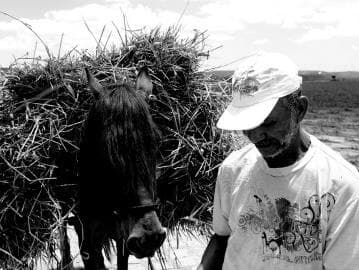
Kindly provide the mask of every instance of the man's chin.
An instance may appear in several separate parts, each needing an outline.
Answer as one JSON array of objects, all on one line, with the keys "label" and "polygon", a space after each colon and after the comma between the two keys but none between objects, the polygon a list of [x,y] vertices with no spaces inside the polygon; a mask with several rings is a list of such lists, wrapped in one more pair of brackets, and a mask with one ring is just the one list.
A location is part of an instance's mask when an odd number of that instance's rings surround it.
[{"label": "man's chin", "polygon": [[282,153],[284,149],[279,149],[275,147],[258,148],[257,146],[257,148],[263,158],[267,159],[272,159],[277,157]]},{"label": "man's chin", "polygon": [[280,152],[275,146],[271,145],[270,146],[264,147],[262,147],[256,146],[257,150],[259,151],[262,156],[262,157],[266,158],[269,157],[267,158],[273,157],[277,155],[277,152]]}]

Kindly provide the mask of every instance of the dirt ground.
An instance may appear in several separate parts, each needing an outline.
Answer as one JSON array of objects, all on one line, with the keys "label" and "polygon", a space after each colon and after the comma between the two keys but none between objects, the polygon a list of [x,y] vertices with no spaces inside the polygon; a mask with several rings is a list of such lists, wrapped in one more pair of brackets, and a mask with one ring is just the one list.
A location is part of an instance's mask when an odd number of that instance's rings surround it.
[{"label": "dirt ground", "polygon": [[[196,269],[200,260],[207,243],[207,239],[203,236],[196,234],[190,235],[187,233],[181,233],[181,235],[169,235],[161,248],[161,258],[156,254],[151,260],[155,270],[167,269],[172,270],[176,269],[183,270],[189,270]],[[78,243],[78,239],[73,227],[69,225],[68,230],[68,235],[70,239],[71,252],[73,259],[73,267],[78,270],[83,268],[83,263],[79,252]],[[137,259],[133,256],[130,256],[129,261],[129,270],[146,270],[150,269],[149,266],[148,259]],[[37,262],[35,270],[43,270],[56,269],[55,264],[50,264],[44,260]],[[117,270],[116,256],[114,253],[110,261],[105,258],[105,265],[110,270]]]},{"label": "dirt ground", "polygon": [[315,109],[310,111],[303,123],[306,130],[310,133],[317,136],[320,140],[335,150],[341,153],[344,158],[353,164],[359,169],[359,108],[326,108],[322,109]]}]

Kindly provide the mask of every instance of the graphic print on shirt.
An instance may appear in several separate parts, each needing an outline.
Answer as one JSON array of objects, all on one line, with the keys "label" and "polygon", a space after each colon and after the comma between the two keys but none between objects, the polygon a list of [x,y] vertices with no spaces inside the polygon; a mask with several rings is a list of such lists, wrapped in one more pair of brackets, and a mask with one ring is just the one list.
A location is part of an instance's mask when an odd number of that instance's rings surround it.
[{"label": "graphic print on shirt", "polygon": [[295,263],[309,263],[317,260],[321,260],[321,253],[317,250],[321,242],[321,219],[325,218],[327,219],[335,203],[335,196],[331,193],[326,193],[321,196],[317,195],[313,195],[309,197],[305,205],[299,206],[297,202],[292,203],[285,198],[277,198],[272,200],[265,194],[261,197],[257,195],[253,196],[256,207],[249,209],[246,213],[239,216],[238,225],[242,231],[254,234],[261,238],[263,249],[263,261],[276,258]]}]

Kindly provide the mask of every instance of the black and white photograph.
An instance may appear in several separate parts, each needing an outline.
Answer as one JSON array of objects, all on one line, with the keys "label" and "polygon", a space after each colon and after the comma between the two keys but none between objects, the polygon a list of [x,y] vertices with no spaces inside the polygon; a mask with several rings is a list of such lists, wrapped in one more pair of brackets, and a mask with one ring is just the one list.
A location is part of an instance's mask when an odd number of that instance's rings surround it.
[{"label": "black and white photograph", "polygon": [[327,270],[355,270],[359,267],[359,2],[354,0],[180,0],[176,1],[164,0],[1,0],[0,7],[0,270]]}]

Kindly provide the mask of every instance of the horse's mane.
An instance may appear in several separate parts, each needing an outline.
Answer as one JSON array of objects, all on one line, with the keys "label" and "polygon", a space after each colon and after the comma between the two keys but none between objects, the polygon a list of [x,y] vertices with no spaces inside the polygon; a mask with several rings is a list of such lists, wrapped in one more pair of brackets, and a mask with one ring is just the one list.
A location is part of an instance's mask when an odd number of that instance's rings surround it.
[{"label": "horse's mane", "polygon": [[[81,184],[86,185],[92,189],[96,189],[109,194],[100,195],[100,200],[107,200],[111,194],[119,197],[124,196],[135,196],[137,190],[138,184],[141,183],[152,192],[156,166],[156,158],[159,140],[159,133],[152,119],[146,102],[141,95],[138,95],[132,87],[126,84],[122,84],[105,91],[95,102],[91,108],[84,128],[80,153],[80,177],[82,180]],[[128,201],[128,197],[123,201]]]}]

